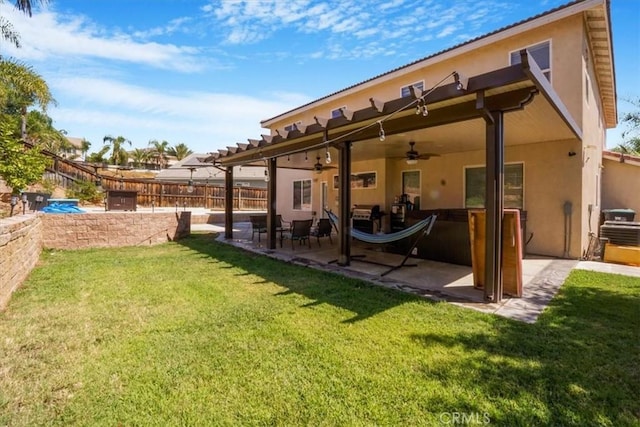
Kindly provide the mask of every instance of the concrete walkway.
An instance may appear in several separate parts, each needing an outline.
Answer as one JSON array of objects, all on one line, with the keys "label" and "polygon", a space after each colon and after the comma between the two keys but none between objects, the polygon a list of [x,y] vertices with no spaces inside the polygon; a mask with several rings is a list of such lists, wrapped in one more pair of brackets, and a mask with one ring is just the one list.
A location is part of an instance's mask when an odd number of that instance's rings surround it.
[{"label": "concrete walkway", "polygon": [[355,241],[352,247],[352,254],[358,254],[365,257],[364,262],[353,259],[349,266],[339,266],[331,261],[337,259],[339,250],[336,235],[332,246],[326,237],[321,240],[320,246],[312,239],[312,247],[295,245],[293,250],[289,241],[285,242],[283,248],[269,249],[265,247],[266,239],[251,239],[251,223],[237,222],[234,226],[233,239],[229,240],[224,239],[224,226],[217,224],[192,224],[192,232],[220,232],[219,241],[284,261],[364,280],[374,284],[411,293],[437,301],[444,301],[464,307],[529,323],[534,323],[574,268],[629,275],[640,277],[640,267],[541,257],[536,258],[528,257],[523,260],[523,296],[519,298],[505,298],[498,304],[484,302],[483,290],[474,288],[471,267],[450,264],[415,258],[411,258],[409,262],[417,266],[399,268],[384,276],[380,275],[390,269],[380,264],[395,265],[400,263],[403,256],[381,251],[377,248]]}]

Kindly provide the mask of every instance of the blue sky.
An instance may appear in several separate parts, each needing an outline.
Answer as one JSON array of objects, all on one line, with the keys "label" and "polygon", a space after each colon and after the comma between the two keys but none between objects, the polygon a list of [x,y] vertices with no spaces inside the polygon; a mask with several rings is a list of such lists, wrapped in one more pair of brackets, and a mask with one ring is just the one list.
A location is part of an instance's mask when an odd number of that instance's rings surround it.
[{"label": "blue sky", "polygon": [[[166,140],[172,145],[182,142],[197,152],[211,152],[266,133],[259,121],[470,39],[566,3],[567,0],[279,0],[218,1],[182,0],[50,0],[45,9],[37,9],[31,18],[18,14],[12,6],[13,0],[0,1],[0,13],[9,19],[21,35],[23,47],[16,50],[4,42],[0,52],[31,64],[46,80],[59,104],[48,111],[56,128],[66,130],[69,136],[84,137],[92,143],[91,151],[98,151],[105,135],[123,136],[132,141],[134,147],[146,147],[151,139]],[[625,99],[640,97],[637,81],[640,72],[640,0],[612,0],[612,20],[619,114],[634,109]],[[616,130],[608,131],[608,147],[616,146],[625,127],[622,123]]]}]

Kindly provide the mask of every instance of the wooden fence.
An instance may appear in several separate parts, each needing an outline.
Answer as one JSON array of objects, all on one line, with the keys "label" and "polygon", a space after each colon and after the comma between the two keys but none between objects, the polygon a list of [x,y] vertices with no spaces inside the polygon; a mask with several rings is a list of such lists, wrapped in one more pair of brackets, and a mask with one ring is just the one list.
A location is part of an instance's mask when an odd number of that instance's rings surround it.
[{"label": "wooden fence", "polygon": [[[186,183],[162,182],[151,179],[136,179],[99,175],[97,167],[95,170],[72,161],[67,160],[53,154],[44,152],[53,159],[53,163],[47,170],[47,178],[66,188],[78,181],[86,181],[97,183],[99,177],[104,191],[115,190],[122,190],[137,191],[137,205],[142,206],[169,207],[201,207],[209,209],[223,210],[225,206],[225,186],[198,183],[194,184],[192,192],[188,192],[188,187]],[[233,210],[267,210],[267,189],[247,187],[233,187]]]}]

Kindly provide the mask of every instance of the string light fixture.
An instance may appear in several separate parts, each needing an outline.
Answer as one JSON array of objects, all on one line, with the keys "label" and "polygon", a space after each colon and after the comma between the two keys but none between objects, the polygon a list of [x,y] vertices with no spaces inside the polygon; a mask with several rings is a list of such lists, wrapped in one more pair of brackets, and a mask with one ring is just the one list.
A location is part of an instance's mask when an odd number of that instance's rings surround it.
[{"label": "string light fixture", "polygon": [[327,164],[330,164],[332,161],[329,150],[328,145],[326,148],[325,160]]}]

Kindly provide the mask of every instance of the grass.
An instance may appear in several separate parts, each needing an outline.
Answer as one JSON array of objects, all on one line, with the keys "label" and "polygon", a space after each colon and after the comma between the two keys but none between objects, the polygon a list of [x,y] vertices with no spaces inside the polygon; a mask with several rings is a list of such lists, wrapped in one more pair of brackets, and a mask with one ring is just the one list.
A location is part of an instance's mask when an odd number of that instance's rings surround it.
[{"label": "grass", "polygon": [[640,425],[640,315],[640,279],[575,270],[536,324],[526,324],[412,296],[303,267],[285,264],[214,242],[209,235],[195,235],[182,241],[153,247],[47,252],[0,318],[0,425],[358,425],[453,425],[454,416],[468,424],[516,426],[550,425],[611,426]]}]

